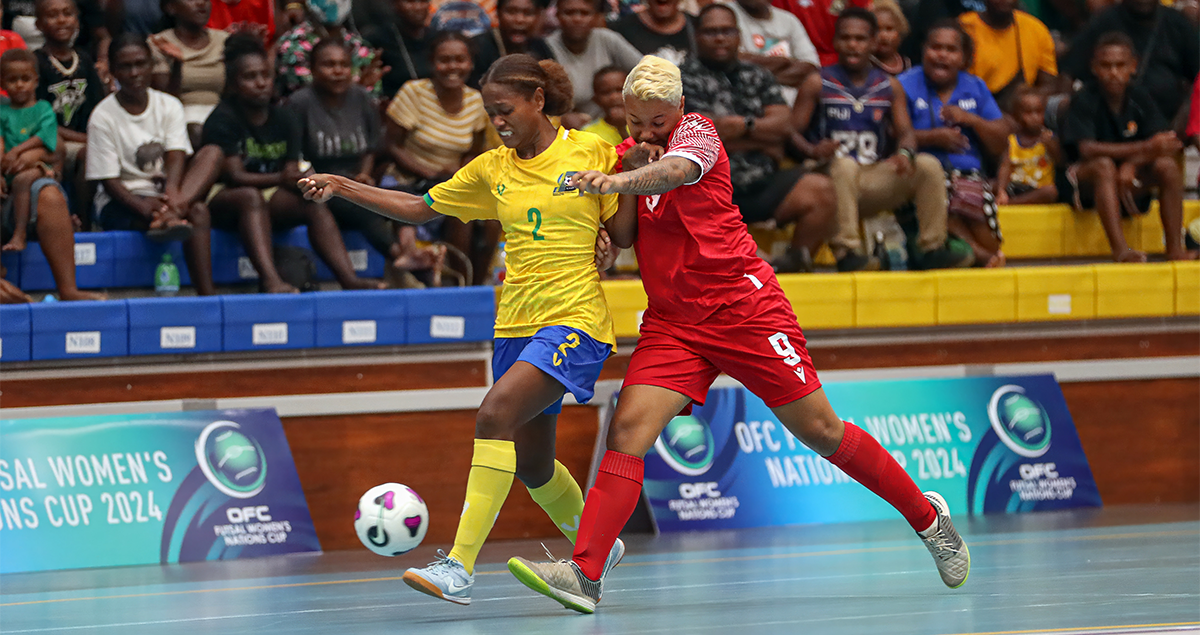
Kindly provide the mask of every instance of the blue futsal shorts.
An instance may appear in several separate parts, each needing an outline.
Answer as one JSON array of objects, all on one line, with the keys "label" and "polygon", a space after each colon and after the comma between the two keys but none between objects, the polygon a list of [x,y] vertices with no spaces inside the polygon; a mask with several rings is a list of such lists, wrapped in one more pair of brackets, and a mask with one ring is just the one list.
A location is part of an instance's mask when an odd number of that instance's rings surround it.
[{"label": "blue futsal shorts", "polygon": [[[562,384],[565,391],[569,391],[579,403],[586,403],[594,394],[594,387],[605,361],[614,350],[610,344],[597,341],[579,329],[563,326],[550,326],[539,329],[532,337],[495,339],[492,363],[494,381],[498,380],[518,361],[524,361],[543,371]],[[561,413],[562,398],[543,411],[545,415]]]}]

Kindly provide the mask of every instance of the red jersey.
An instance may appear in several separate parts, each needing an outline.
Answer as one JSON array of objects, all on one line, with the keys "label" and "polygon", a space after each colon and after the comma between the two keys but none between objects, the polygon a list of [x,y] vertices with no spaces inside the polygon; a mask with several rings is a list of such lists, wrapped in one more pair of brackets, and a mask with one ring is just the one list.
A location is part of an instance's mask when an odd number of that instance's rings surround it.
[{"label": "red jersey", "polygon": [[832,43],[837,18],[847,6],[870,8],[870,0],[772,0],[772,5],[795,15],[801,22],[818,53],[822,67],[837,63],[837,56]]},{"label": "red jersey", "polygon": [[276,29],[273,0],[213,0],[210,19],[206,27],[232,33],[240,31],[244,31],[260,35],[269,50],[275,41]]},{"label": "red jersey", "polygon": [[[774,278],[773,269],[757,255],[757,248],[737,207],[733,204],[728,157],[712,122],[699,114],[692,113],[683,117],[671,135],[664,156],[682,157],[698,164],[703,172],[696,182],[680,186],[662,195],[638,197],[638,230],[635,248],[644,287],[649,300],[648,313],[665,321],[697,325],[722,307],[731,305],[753,293]],[[616,147],[619,156],[635,144],[631,138]]]}]

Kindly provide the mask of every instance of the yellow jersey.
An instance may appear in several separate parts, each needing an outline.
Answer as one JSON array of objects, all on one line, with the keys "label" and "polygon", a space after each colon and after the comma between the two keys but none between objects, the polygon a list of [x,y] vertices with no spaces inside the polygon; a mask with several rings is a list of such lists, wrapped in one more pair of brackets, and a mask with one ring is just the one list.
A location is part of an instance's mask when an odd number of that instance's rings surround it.
[{"label": "yellow jersey", "polygon": [[506,275],[500,298],[495,330],[496,338],[530,337],[545,326],[566,326],[579,329],[600,342],[616,345],[612,320],[594,263],[595,243],[600,225],[617,211],[617,196],[585,194],[567,183],[576,171],[593,170],[612,173],[618,160],[613,146],[592,134],[559,128],[554,141],[545,151],[530,159],[520,159],[512,148],[500,147],[482,154],[458,171],[451,179],[430,189],[424,200],[436,212],[464,220],[499,219],[506,235]]},{"label": "yellow jersey", "polygon": [[1055,167],[1054,162],[1048,150],[1040,140],[1033,145],[1028,147],[1022,146],[1016,134],[1009,134],[1009,160],[1013,169],[1010,182],[1020,184],[1035,189],[1055,184]]}]

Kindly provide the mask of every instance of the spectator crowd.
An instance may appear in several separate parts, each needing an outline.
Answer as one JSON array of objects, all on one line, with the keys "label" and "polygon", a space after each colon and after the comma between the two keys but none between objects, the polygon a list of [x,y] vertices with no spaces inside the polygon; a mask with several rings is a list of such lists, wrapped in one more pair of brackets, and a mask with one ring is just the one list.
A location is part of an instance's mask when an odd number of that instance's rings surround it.
[{"label": "spectator crowd", "polygon": [[[401,225],[340,199],[321,204],[302,200],[295,182],[309,171],[337,173],[363,183],[421,194],[499,143],[478,90],[480,76],[501,56],[520,53],[561,63],[574,84],[574,107],[554,123],[591,132],[616,145],[627,135],[621,91],[625,75],[644,54],[659,55],[681,66],[686,109],[712,119],[729,155],[734,199],[747,223],[792,227],[792,245],[772,262],[778,272],[813,271],[813,254],[828,244],[841,272],[889,267],[864,219],[894,213],[911,269],[1005,265],[997,205],[1063,203],[1098,213],[1117,262],[1146,261],[1122,236],[1121,218],[1143,214],[1158,199],[1168,259],[1192,258],[1182,239],[1183,148],[1200,144],[1200,41],[1195,0],[1094,0],[1070,2],[987,0],[555,0],[313,0],[5,0],[0,31],[0,194],[3,198],[1,250],[14,253],[38,240],[63,300],[102,298],[75,287],[74,231],[133,229],[156,241],[181,241],[196,293],[213,294],[210,229],[236,232],[265,292],[297,292],[281,271],[272,233],[304,224],[314,251],[344,288],[421,287],[429,285],[489,283],[502,236],[495,222],[444,220],[420,226]],[[390,264],[385,282],[358,278],[339,230],[357,230]],[[6,288],[4,298],[28,297]]]}]

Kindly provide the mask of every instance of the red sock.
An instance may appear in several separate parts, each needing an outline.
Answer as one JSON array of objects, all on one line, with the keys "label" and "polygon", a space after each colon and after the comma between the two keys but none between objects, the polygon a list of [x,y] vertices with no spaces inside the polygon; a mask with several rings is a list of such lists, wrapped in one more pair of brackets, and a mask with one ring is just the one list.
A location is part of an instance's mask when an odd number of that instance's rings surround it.
[{"label": "red sock", "polygon": [[887,451],[871,436],[852,423],[846,422],[844,436],[836,452],[826,459],[841,469],[849,476],[885,500],[898,510],[916,531],[922,531],[931,526],[936,518],[936,512],[912,479]]},{"label": "red sock", "polygon": [[588,493],[577,536],[573,559],[590,580],[599,580],[603,572],[603,567],[620,532],[634,511],[642,488],[644,469],[643,458],[608,450],[603,458],[594,485]]}]

